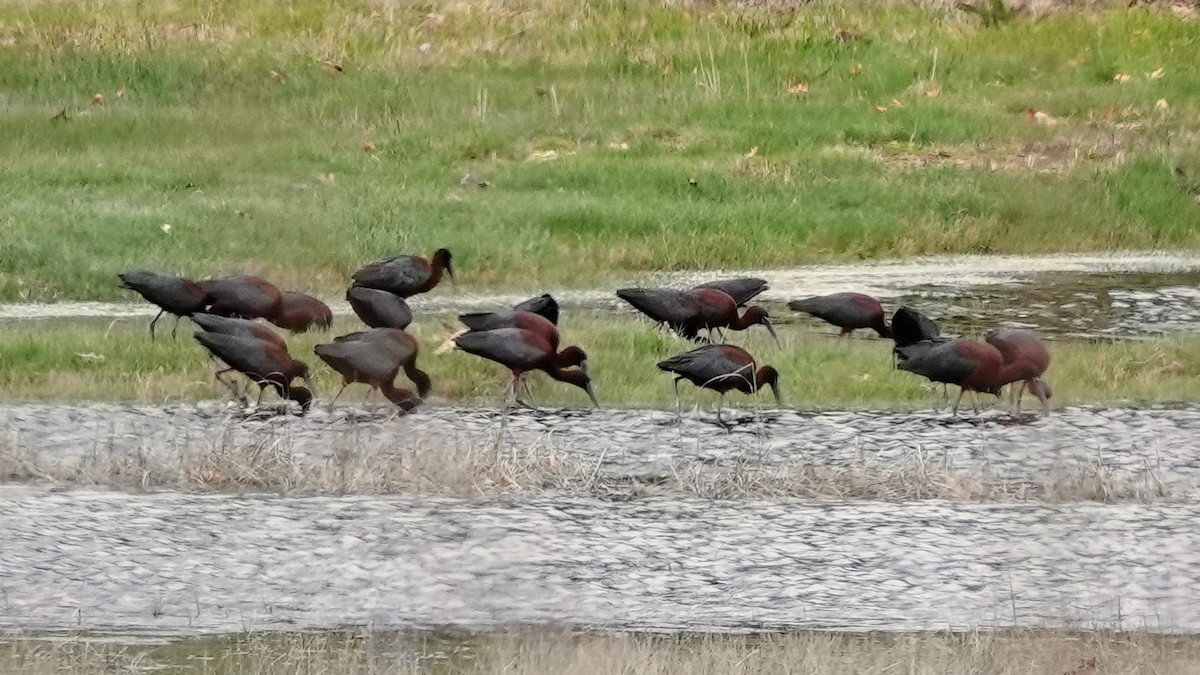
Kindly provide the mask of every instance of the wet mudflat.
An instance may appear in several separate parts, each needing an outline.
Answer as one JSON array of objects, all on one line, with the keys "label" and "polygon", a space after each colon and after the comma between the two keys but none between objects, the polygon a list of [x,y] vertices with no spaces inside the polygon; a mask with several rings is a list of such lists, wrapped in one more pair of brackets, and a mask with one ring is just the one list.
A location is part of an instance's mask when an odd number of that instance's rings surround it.
[{"label": "wet mudflat", "polygon": [[223,447],[236,449],[269,444],[299,461],[326,462],[346,453],[376,457],[415,450],[435,456],[461,447],[493,447],[506,454],[536,455],[552,450],[593,468],[601,478],[636,478],[648,481],[676,474],[683,466],[721,468],[744,466],[785,469],[809,464],[826,468],[863,467],[881,471],[918,462],[975,475],[994,482],[1038,483],[1053,475],[1087,470],[1102,472],[1121,484],[1134,484],[1169,500],[1193,500],[1200,495],[1200,407],[1161,407],[1146,409],[1067,408],[1046,416],[1027,414],[1018,420],[998,409],[952,417],[948,411],[846,411],[812,412],[792,410],[726,411],[730,427],[719,426],[711,410],[688,411],[682,416],[659,410],[512,410],[426,406],[407,416],[395,418],[391,407],[316,408],[306,417],[284,414],[247,418],[239,407],[206,403],[162,406],[97,404],[72,406],[35,404],[0,405],[0,441],[46,460],[80,460],[95,456],[175,458]]},{"label": "wet mudflat", "polygon": [[1193,504],[965,504],[931,501],[901,503],[755,500],[645,499],[627,502],[565,497],[507,500],[353,497],[311,498],[65,491],[10,485],[0,489],[0,580],[0,625],[36,628],[189,633],[322,628],[341,626],[482,628],[519,623],[545,623],[642,629],[707,630],[826,626],[893,630],[1072,625],[1200,631],[1200,506]]},{"label": "wet mudflat", "polygon": [[[767,279],[772,287],[759,298],[776,319],[805,321],[786,308],[786,301],[804,296],[855,290],[880,297],[890,309],[908,302],[938,320],[950,332],[973,335],[1002,323],[1037,328],[1047,336],[1106,339],[1154,336],[1200,330],[1200,253],[1125,253],[1111,255],[1023,256],[965,256],[854,264],[811,266],[782,270],[742,270],[663,274],[592,290],[530,289],[521,292],[473,293],[468,289],[415,297],[410,302],[417,315],[484,310],[516,303],[535,293],[552,292],[564,307],[633,314],[631,309],[615,297],[612,288],[629,285],[660,285],[684,287],[723,276],[757,276]],[[157,310],[145,303],[66,302],[62,303],[0,305],[0,321],[59,319],[111,319],[153,316]],[[339,297],[326,299],[337,316],[351,316],[349,306]]]}]

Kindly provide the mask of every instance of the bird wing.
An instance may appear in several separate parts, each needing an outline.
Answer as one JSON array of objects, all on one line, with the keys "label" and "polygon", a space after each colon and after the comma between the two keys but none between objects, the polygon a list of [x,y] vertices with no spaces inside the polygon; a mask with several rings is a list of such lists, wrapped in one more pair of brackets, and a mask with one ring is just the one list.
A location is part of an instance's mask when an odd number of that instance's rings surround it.
[{"label": "bird wing", "polygon": [[934,321],[916,310],[903,305],[894,312],[891,325],[894,340],[897,347],[905,347],[924,340],[932,340],[940,336],[940,329]]},{"label": "bird wing", "polygon": [[905,358],[897,367],[923,376],[935,382],[958,384],[975,372],[979,365],[977,361],[958,352],[958,341],[923,341],[897,350]]},{"label": "bird wing", "polygon": [[679,325],[696,318],[700,311],[694,296],[687,291],[663,288],[628,288],[618,290],[616,294],[635,308],[652,319],[672,325]]},{"label": "bird wing", "polygon": [[402,297],[389,292],[372,288],[353,286],[347,292],[346,298],[355,312],[364,322],[373,327],[406,328],[413,320],[412,312]]},{"label": "bird wing", "polygon": [[254,338],[216,333],[198,332],[193,335],[208,351],[231,367],[256,380],[263,380],[273,374],[280,375],[292,364],[283,362],[271,350],[269,343]]},{"label": "bird wing", "polygon": [[764,279],[747,277],[717,280],[695,286],[696,289],[707,288],[720,290],[730,295],[740,307],[769,288],[767,283]]},{"label": "bird wing", "polygon": [[515,328],[502,328],[494,330],[464,333],[454,338],[455,344],[464,351],[502,364],[512,368],[527,368],[535,366],[553,353],[548,343],[534,332]]},{"label": "bird wing", "polygon": [[748,377],[752,376],[754,368],[754,360],[741,349],[730,345],[713,344],[703,346],[661,361],[657,365],[659,369],[684,376],[696,383],[700,384],[732,374],[744,374]]},{"label": "bird wing", "polygon": [[396,255],[361,268],[353,276],[353,285],[388,291],[401,295],[412,295],[428,281],[432,273],[429,263],[418,256],[406,255]]},{"label": "bird wing", "polygon": [[525,311],[541,315],[547,319],[552,323],[557,324],[559,316],[559,306],[555,299],[549,294],[544,294],[519,303],[513,307],[513,311]]},{"label": "bird wing", "polygon": [[363,381],[374,384],[381,383],[393,383],[401,361],[382,344],[364,340],[351,340],[318,345],[313,349],[316,355],[344,376],[352,380]]},{"label": "bird wing", "polygon": [[146,271],[132,271],[117,275],[122,282],[121,286],[139,293],[144,299],[169,312],[179,315],[187,315],[203,310],[207,300],[206,292],[196,283],[178,276]]},{"label": "bird wing", "polygon": [[471,331],[483,331],[514,327],[514,312],[486,312],[482,313],[471,313],[459,315],[459,320]]}]

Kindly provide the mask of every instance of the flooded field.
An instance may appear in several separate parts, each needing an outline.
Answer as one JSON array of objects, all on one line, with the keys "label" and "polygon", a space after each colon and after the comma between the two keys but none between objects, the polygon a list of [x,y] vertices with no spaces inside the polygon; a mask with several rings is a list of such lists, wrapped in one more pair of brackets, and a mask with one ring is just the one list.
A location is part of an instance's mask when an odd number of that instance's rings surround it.
[{"label": "flooded field", "polygon": [[[1031,256],[969,256],[844,265],[813,266],[784,270],[735,270],[720,272],[666,274],[612,285],[660,285],[684,287],[722,276],[754,275],[767,279],[772,287],[759,298],[777,318],[802,320],[785,306],[788,299],[851,290],[879,296],[890,309],[908,302],[938,320],[951,332],[972,334],[1002,323],[1038,328],[1047,335],[1092,338],[1127,338],[1200,330],[1200,254],[1125,253],[1109,255]],[[552,292],[564,307],[633,312],[608,289],[587,290],[531,289],[526,291],[486,294],[472,293],[466,283],[461,289],[412,298],[414,312],[445,314],[513,304],[535,293]],[[12,304],[0,306],[0,321],[51,319],[152,317],[157,311],[143,302],[68,302],[48,304]],[[326,298],[336,315],[350,315],[349,306],[340,298]]]},{"label": "flooded field", "polygon": [[565,497],[512,500],[352,497],[300,498],[46,490],[12,485],[0,490],[0,526],[7,535],[0,559],[4,587],[0,626],[189,634],[345,626],[478,629],[526,623],[661,630],[754,630],[811,627],[898,630],[938,630],[986,626],[1095,626],[1200,631],[1200,508],[1195,503],[1102,505],[1088,504],[975,505],[932,501],[899,503],[748,500],[649,499],[621,502]]}]

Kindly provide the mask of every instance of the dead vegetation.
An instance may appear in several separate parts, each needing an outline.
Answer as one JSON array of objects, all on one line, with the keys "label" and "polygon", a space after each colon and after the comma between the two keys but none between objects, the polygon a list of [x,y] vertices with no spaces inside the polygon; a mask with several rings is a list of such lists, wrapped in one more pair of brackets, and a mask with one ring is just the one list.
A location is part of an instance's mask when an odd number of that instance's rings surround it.
[{"label": "dead vegetation", "polygon": [[473,636],[443,636],[374,633],[254,634],[152,646],[118,644],[85,636],[49,639],[16,638],[0,643],[0,672],[45,674],[148,671],[238,673],[250,675],[273,673],[383,673],[396,674],[441,673],[593,675],[602,673],[649,674],[673,673],[706,674],[768,673],[881,675],[938,673],[1091,675],[1153,672],[1161,675],[1192,674],[1200,657],[1200,643],[1194,637],[1091,631],[1004,631],[947,633],[865,634],[816,631],[758,636],[722,635],[661,636],[632,633],[584,633],[542,628]]},{"label": "dead vegetation", "polygon": [[1063,466],[1033,481],[1014,481],[992,473],[988,468],[959,468],[946,458],[915,451],[893,461],[862,456],[849,466],[835,466],[804,458],[774,467],[754,460],[752,450],[740,458],[717,462],[686,458],[675,459],[669,472],[629,474],[605,464],[605,457],[580,456],[548,442],[536,447],[513,448],[507,443],[398,446],[384,451],[341,446],[328,460],[316,460],[293,453],[286,442],[276,440],[242,446],[223,440],[196,451],[120,451],[99,449],[73,460],[53,459],[12,443],[0,445],[0,481],[57,486],[100,487],[130,490],[176,490],[225,493],[272,492],[293,496],[359,494],[474,497],[553,495],[584,495],[617,500],[658,496],[689,496],[718,499],[765,498],[908,500],[937,499],[970,502],[1156,501],[1173,498],[1153,467],[1147,466],[1140,479],[1119,478],[1099,460]]}]

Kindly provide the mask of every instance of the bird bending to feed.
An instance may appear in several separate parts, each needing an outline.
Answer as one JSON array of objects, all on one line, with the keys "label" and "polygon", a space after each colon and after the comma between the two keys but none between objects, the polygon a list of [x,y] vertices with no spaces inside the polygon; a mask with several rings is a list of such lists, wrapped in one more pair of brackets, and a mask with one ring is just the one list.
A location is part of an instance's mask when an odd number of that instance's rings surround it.
[{"label": "bird bending to feed", "polygon": [[294,333],[304,333],[314,327],[322,331],[330,329],[333,319],[332,312],[326,304],[313,296],[302,293],[289,291],[281,293],[281,305],[279,310],[276,314],[266,317],[271,323]]},{"label": "bird bending to feed", "polygon": [[[314,349],[315,354],[343,376],[343,384],[330,403],[331,410],[345,388],[352,383],[361,382],[379,390],[390,401],[406,412],[416,407],[431,388],[431,381],[427,374],[416,367],[416,359],[419,349],[416,340],[400,329],[377,328],[338,337],[331,343],[317,345]],[[406,374],[417,387],[417,393],[395,386],[394,382],[400,368],[404,368]]]},{"label": "bird bending to feed", "polygon": [[[504,365],[512,371],[512,394],[517,402],[522,402],[518,390],[522,374],[528,371],[541,370],[556,380],[570,384],[585,390],[595,407],[599,406],[587,368],[587,354],[578,346],[569,346],[558,352],[544,336],[534,331],[520,328],[502,328],[487,331],[471,331],[457,336],[453,339],[457,347],[464,351]],[[576,365],[579,369],[569,369]]]},{"label": "bird bending to feed", "polygon": [[963,395],[967,391],[980,392],[999,396],[1002,386],[1027,378],[1030,366],[1022,360],[1006,363],[1003,355],[997,347],[987,342],[959,339],[942,342],[924,341],[900,348],[902,359],[897,368],[921,375],[932,381],[960,386],[960,393],[952,407],[955,415]]},{"label": "bird bending to feed", "polygon": [[720,290],[730,295],[738,306],[742,306],[769,288],[767,283],[764,279],[744,277],[745,278],[737,278],[717,280],[697,285],[694,289],[702,289],[706,288]]},{"label": "bird bending to feed", "polygon": [[355,313],[363,323],[372,328],[384,328],[405,329],[413,321],[413,315],[404,298],[387,291],[370,288],[353,286],[346,292],[346,299]]},{"label": "bird bending to feed", "polygon": [[680,408],[678,385],[680,380],[687,379],[697,386],[715,391],[720,394],[717,410],[717,420],[721,422],[721,409],[726,393],[732,389],[747,393],[756,393],[766,384],[772,388],[777,404],[781,404],[777,370],[770,366],[757,367],[754,358],[746,351],[736,346],[724,344],[706,345],[661,361],[657,365],[658,369],[676,374],[674,382],[678,412]]},{"label": "bird bending to feed", "polygon": [[234,316],[247,319],[262,318],[271,318],[277,315],[282,305],[282,294],[277,287],[260,277],[247,275],[235,275],[199,281],[198,284],[208,296],[210,304],[208,312],[225,316]]},{"label": "bird bending to feed", "polygon": [[[273,343],[250,337],[204,332],[196,332],[193,337],[212,354],[230,366],[226,371],[235,370],[242,373],[259,386],[259,394],[256,406],[261,403],[262,394],[266,387],[271,386],[284,398],[290,399],[300,404],[302,411],[309,410],[315,389],[307,365],[290,357],[286,350]],[[308,387],[290,385],[295,378],[302,378]]]},{"label": "bird bending to feed", "polygon": [[885,322],[883,309],[879,301],[871,297],[860,293],[845,292],[790,301],[787,305],[793,310],[809,314],[841,329],[839,336],[850,336],[855,329],[874,329],[882,338],[892,338],[892,329]]},{"label": "bird bending to feed", "polygon": [[1015,414],[1020,415],[1021,399],[1026,388],[1041,402],[1044,413],[1049,414],[1049,403],[1052,393],[1048,384],[1041,377],[1050,365],[1050,355],[1044,342],[1029,330],[1010,328],[1000,328],[988,331],[985,335],[985,341],[997,348],[1003,357],[1005,365],[1020,364],[1021,368],[1015,373],[1022,383],[1015,393]]},{"label": "bird bending to feed", "polygon": [[159,307],[160,311],[150,323],[150,333],[153,340],[155,336],[155,324],[164,313],[176,315],[176,321],[172,331],[172,338],[176,335],[179,318],[183,316],[190,316],[197,312],[203,312],[208,303],[208,296],[202,288],[194,282],[178,276],[148,271],[130,271],[118,275],[122,287],[137,292],[146,300]]},{"label": "bird bending to feed", "polygon": [[737,311],[737,302],[727,293],[718,289],[708,288],[681,290],[665,288],[627,288],[616,291],[617,295],[638,310],[657,322],[666,325],[685,338],[698,341],[700,331],[705,330],[711,334],[712,330],[724,328],[741,331],[754,325],[764,325],[778,344],[778,339],[766,310],[759,306],[749,306],[739,318]]},{"label": "bird bending to feed", "polygon": [[454,281],[454,274],[452,266],[452,255],[448,249],[442,248],[434,252],[431,261],[415,255],[396,255],[362,267],[353,276],[352,286],[377,289],[390,292],[403,298],[430,291],[439,284],[444,272]]}]

